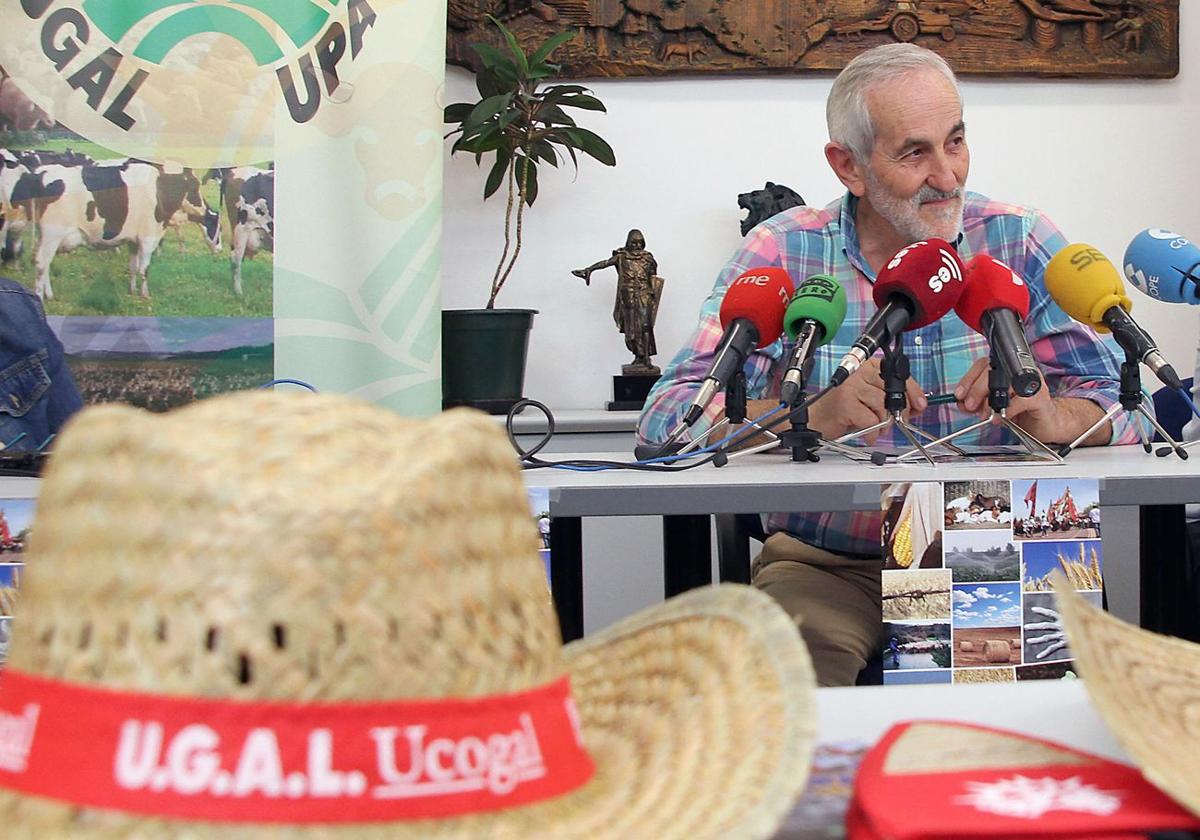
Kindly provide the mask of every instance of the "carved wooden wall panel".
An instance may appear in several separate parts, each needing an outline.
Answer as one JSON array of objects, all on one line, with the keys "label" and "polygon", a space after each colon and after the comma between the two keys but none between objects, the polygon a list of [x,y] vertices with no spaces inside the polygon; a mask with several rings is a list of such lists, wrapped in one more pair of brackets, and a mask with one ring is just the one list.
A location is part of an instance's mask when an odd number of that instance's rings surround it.
[{"label": "carved wooden wall panel", "polygon": [[1179,0],[449,0],[448,61],[468,67],[478,60],[468,44],[479,41],[500,42],[486,15],[502,18],[526,47],[568,27],[579,34],[555,54],[565,77],[623,77],[677,74],[764,73],[788,74],[839,69],[866,47],[894,41],[912,41],[940,52],[960,73],[977,74],[1113,77],[1172,77],[1178,74]]}]

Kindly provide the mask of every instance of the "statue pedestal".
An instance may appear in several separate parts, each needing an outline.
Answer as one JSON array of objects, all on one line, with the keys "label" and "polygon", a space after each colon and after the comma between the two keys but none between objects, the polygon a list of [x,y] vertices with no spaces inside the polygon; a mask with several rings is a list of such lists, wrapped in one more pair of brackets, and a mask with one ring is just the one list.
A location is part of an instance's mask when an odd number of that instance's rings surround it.
[{"label": "statue pedestal", "polygon": [[640,411],[651,388],[659,378],[659,374],[652,373],[614,375],[612,378],[614,399],[606,403],[606,409],[610,411],[635,410]]}]

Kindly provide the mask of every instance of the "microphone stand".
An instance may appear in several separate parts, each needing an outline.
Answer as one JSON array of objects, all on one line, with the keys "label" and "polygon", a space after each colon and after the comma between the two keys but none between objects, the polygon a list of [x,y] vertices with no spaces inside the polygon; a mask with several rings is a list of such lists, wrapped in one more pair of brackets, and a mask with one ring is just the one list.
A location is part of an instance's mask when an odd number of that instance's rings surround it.
[{"label": "microphone stand", "polygon": [[[1049,461],[1062,462],[1060,454],[1056,453],[1035,437],[1008,418],[1006,413],[1009,406],[1011,379],[1006,370],[1000,365],[996,352],[993,348],[989,354],[990,363],[988,385],[988,404],[992,411],[992,415],[955,432],[938,439],[930,445],[946,444],[955,439],[986,427],[997,421],[1011,432],[1021,443],[1030,454]],[[901,461],[917,453],[913,450],[898,457],[896,461]]]},{"label": "microphone stand", "polygon": [[[1188,453],[1162,426],[1150,411],[1146,409],[1140,374],[1140,361],[1137,354],[1125,348],[1126,361],[1122,363],[1120,370],[1120,386],[1119,401],[1110,407],[1104,415],[1072,442],[1061,447],[1057,453],[1064,458],[1105,422],[1123,410],[1131,415],[1141,414],[1181,460],[1188,459]],[[1148,453],[1152,452],[1153,448],[1146,432],[1134,415],[1133,422],[1144,449]]]},{"label": "microphone stand", "polygon": [[[934,436],[911,424],[903,418],[902,413],[907,407],[905,385],[910,376],[909,361],[902,348],[902,334],[896,334],[893,347],[889,348],[886,342],[882,344],[883,358],[880,369],[880,374],[884,384],[885,397],[884,406],[889,415],[886,419],[864,429],[838,437],[833,443],[842,444],[893,426],[898,427],[912,446],[932,465],[937,465],[919,438],[924,438],[929,447],[939,443],[959,455],[966,455],[963,450],[953,444],[940,441]],[[871,461],[877,465],[885,463],[887,455],[879,451],[872,453]]]},{"label": "microphone stand", "polygon": [[[744,370],[738,370],[730,379],[726,386],[725,417],[698,436],[680,450],[678,454],[684,454],[702,446],[703,442],[725,427],[731,425],[745,423],[747,419],[747,384]],[[780,437],[760,425],[755,421],[751,421],[748,427],[757,429],[769,439],[760,444],[730,453],[729,458],[755,453],[779,446]]]},{"label": "microphone stand", "polygon": [[860,453],[853,448],[831,440],[824,439],[818,431],[808,426],[808,408],[804,403],[804,393],[813,365],[811,357],[801,369],[801,376],[797,386],[802,408],[796,409],[791,405],[786,406],[790,411],[790,429],[779,435],[780,445],[791,449],[793,462],[819,462],[818,450],[823,447],[828,447],[853,458],[860,458]]}]

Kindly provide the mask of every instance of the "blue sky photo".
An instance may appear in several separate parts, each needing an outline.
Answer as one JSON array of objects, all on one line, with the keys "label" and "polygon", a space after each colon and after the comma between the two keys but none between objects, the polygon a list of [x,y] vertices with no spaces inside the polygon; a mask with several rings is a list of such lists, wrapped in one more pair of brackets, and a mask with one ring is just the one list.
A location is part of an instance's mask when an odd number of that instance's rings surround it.
[{"label": "blue sky photo", "polygon": [[1023,579],[1027,581],[1041,579],[1054,570],[1060,569],[1058,554],[1062,554],[1068,562],[1079,561],[1080,544],[1084,547],[1085,561],[1090,565],[1093,547],[1101,559],[1101,566],[1103,570],[1103,557],[1100,540],[1069,540],[1067,541],[1027,542],[1022,543]]},{"label": "blue sky photo", "polygon": [[952,598],[954,627],[961,628],[1003,627],[1019,625],[1021,620],[1021,604],[1020,583],[958,584],[953,586]]}]

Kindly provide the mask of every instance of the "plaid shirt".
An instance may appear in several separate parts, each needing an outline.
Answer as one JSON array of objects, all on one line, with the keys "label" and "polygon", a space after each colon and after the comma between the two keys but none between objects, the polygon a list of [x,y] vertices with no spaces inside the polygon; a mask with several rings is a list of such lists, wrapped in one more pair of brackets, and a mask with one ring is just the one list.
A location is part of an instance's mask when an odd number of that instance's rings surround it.
[{"label": "plaid shirt", "polygon": [[[871,297],[874,274],[862,256],[855,225],[856,198],[849,194],[822,209],[800,206],[777,215],[756,227],[724,269],[701,309],[700,323],[683,349],[675,356],[650,394],[637,431],[642,442],[663,441],[677,423],[709,369],[722,334],[718,311],[728,284],[751,267],[782,266],[796,282],[815,274],[829,274],[842,285],[848,297],[847,317],[831,342],[817,351],[809,391],[828,383],[835,367],[877,309]],[[1053,396],[1087,398],[1106,410],[1118,400],[1120,360],[1114,343],[1068,317],[1051,299],[1042,280],[1049,259],[1069,243],[1055,225],[1036,210],[994,201],[970,191],[965,196],[963,231],[956,248],[964,263],[977,253],[986,253],[1008,265],[1029,284],[1031,304],[1024,329]],[[952,391],[975,360],[988,354],[987,341],[951,312],[936,323],[903,334],[902,345],[910,360],[912,377],[929,393]],[[879,556],[881,514],[838,512],[832,513],[774,513],[765,520],[768,533],[784,530],[807,542],[840,554]],[[791,355],[792,343],[785,337],[751,354],[745,366],[750,398],[778,397],[784,365],[779,362]],[[977,418],[952,405],[930,407],[912,422],[938,437],[973,423]],[[994,424],[958,442],[984,445],[1013,442],[1008,431]],[[1114,418],[1112,444],[1138,443],[1137,430],[1123,413]],[[720,393],[693,430],[697,435],[723,415],[724,395]],[[906,444],[902,434],[894,428],[879,443]]]}]

